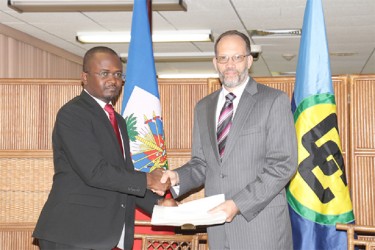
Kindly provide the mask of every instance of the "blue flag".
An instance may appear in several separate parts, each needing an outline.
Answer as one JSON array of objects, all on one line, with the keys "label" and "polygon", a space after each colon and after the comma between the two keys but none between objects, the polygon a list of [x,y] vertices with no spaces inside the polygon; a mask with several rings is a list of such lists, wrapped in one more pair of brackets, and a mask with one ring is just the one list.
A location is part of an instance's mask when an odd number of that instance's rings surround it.
[{"label": "blue flag", "polygon": [[352,206],[346,179],[337,120],[335,99],[331,77],[329,56],[323,12],[321,0],[307,0],[301,37],[292,106],[293,110],[298,143],[298,171],[291,181],[287,189],[287,196],[292,224],[294,249],[309,250],[347,249],[346,231],[337,231],[335,227],[336,223],[350,223],[354,221]]},{"label": "blue flag", "polygon": [[149,172],[157,168],[167,168],[167,159],[160,103],[152,45],[149,22],[147,14],[147,6],[145,0],[136,0],[134,5],[132,21],[131,38],[129,49],[122,108],[122,116],[125,118],[130,141],[130,148],[135,169],[140,171]]}]

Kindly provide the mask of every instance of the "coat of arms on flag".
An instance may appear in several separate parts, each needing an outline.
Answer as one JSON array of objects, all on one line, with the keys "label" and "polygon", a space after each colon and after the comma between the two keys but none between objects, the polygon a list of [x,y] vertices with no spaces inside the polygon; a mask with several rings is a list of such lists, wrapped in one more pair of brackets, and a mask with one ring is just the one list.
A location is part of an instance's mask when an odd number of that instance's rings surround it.
[{"label": "coat of arms on flag", "polygon": [[[159,106],[160,106],[158,98],[146,91],[136,86],[134,89],[127,106],[125,114],[131,149],[133,162],[135,169],[145,172],[149,172],[157,168],[167,168],[167,159],[162,120]],[[148,105],[141,105],[147,100]],[[140,112],[139,108],[142,108],[142,112]]]}]

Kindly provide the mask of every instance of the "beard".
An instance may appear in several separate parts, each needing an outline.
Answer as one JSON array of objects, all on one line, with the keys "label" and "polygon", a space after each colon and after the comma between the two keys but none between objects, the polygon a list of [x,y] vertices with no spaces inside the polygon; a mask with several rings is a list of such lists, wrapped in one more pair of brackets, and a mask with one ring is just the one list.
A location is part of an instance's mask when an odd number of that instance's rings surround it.
[{"label": "beard", "polygon": [[104,89],[103,94],[103,98],[107,100],[107,102],[113,101],[111,102],[113,102],[117,99],[120,94],[121,90],[121,88],[115,85],[111,86],[110,86]]},{"label": "beard", "polygon": [[[225,87],[230,88],[234,88],[240,85],[241,85],[248,75],[247,67],[245,67],[245,69],[241,72],[235,69],[227,69],[221,72],[219,72],[219,77],[221,82]],[[232,71],[236,71],[236,74],[234,75],[228,76],[227,77],[225,73],[230,72]]]}]

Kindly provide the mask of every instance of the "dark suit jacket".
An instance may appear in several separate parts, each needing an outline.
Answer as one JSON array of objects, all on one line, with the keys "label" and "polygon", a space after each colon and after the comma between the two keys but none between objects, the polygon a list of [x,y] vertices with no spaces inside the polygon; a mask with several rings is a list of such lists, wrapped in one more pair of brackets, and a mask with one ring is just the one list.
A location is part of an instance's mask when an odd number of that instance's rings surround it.
[{"label": "dark suit jacket", "polygon": [[154,205],[159,197],[146,189],[146,174],[135,171],[130,157],[129,142],[124,119],[116,113],[119,126],[123,139],[126,158],[125,161],[113,129],[104,111],[96,101],[83,90],[81,94],[63,106],[58,112],[52,138],[55,173],[53,179],[53,185],[47,201],[42,211],[34,232],[33,237],[80,247],[94,249],[110,249],[118,243],[124,223],[126,228],[125,239],[125,249],[130,249],[133,243],[134,231],[134,213],[136,205],[150,214]]}]

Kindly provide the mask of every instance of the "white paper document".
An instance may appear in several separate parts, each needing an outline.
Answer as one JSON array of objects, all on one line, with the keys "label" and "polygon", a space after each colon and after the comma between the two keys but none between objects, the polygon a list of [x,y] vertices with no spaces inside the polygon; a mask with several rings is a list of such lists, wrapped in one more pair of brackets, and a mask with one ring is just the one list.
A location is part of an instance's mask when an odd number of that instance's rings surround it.
[{"label": "white paper document", "polygon": [[167,207],[155,205],[154,208],[151,220],[151,225],[158,225],[181,226],[191,224],[195,226],[201,225],[205,225],[220,224],[225,222],[226,218],[226,214],[222,212],[212,214],[207,212],[211,209],[225,201],[225,197],[223,193],[218,195],[216,195],[195,200],[181,204],[175,207]]}]

